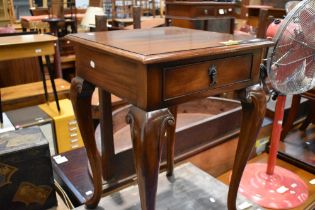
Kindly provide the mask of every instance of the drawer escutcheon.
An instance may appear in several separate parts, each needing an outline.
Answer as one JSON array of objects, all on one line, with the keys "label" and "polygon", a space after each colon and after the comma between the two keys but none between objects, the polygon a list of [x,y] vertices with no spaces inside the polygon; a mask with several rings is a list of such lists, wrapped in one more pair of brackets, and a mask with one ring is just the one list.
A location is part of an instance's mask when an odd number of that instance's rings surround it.
[{"label": "drawer escutcheon", "polygon": [[211,81],[209,86],[212,87],[216,85],[217,83],[217,70],[215,65],[211,65],[213,66],[209,67],[208,75],[210,79],[210,81]]}]

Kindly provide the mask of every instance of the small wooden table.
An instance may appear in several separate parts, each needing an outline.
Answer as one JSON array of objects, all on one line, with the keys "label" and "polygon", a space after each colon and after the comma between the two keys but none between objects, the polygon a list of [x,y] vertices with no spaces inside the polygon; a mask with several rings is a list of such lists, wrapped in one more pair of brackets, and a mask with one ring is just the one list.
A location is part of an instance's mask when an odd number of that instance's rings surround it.
[{"label": "small wooden table", "polygon": [[[91,99],[95,86],[103,90],[103,102],[107,104],[104,109],[102,120],[106,116],[111,117],[108,107],[110,107],[110,92],[134,105],[127,116],[127,120],[131,126],[134,155],[141,201],[142,210],[154,210],[155,206],[158,174],[163,145],[167,143],[167,172],[169,176],[173,174],[174,138],[176,120],[176,105],[191,100],[229,91],[239,90],[243,107],[240,139],[235,160],[228,199],[229,210],[236,210],[235,202],[238,188],[242,173],[265,114],[265,93],[258,87],[246,88],[259,83],[259,66],[266,48],[274,43],[264,40],[244,40],[241,44],[228,46],[220,42],[231,40],[242,40],[240,36],[172,27],[162,27],[160,28],[135,30],[129,31],[118,31],[78,34],[73,34],[66,36],[75,44],[77,75],[72,81],[71,90],[71,98],[83,140],[85,144],[93,175],[94,193],[86,203],[89,208],[93,208],[97,206],[102,193],[101,157],[96,147],[91,111]],[[105,138],[110,138],[108,126],[103,126]]]},{"label": "small wooden table", "polygon": [[[55,45],[57,38],[53,36],[49,35],[41,34],[33,34],[31,35],[24,35],[10,36],[0,37],[0,61],[15,59],[31,57],[38,57],[41,69],[42,76],[45,93],[46,100],[48,100],[48,96],[45,77],[44,73],[43,64],[41,57],[45,56],[47,66],[50,77],[51,82],[56,103],[59,111],[60,110],[59,106],[58,97],[55,84],[54,79],[53,67],[50,61],[49,55],[55,55],[55,70],[58,75],[62,75],[56,63],[60,62],[59,57],[59,52],[55,52]],[[2,118],[2,111],[0,114]],[[0,107],[1,105],[1,99],[0,101]]]}]

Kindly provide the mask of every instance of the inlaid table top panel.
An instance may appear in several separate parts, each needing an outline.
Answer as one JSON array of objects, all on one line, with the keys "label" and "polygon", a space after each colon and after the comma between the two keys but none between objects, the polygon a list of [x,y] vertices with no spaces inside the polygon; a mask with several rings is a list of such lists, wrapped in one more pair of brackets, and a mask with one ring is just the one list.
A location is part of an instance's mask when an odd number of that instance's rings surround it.
[{"label": "inlaid table top panel", "polygon": [[[87,46],[96,48],[100,50],[105,51],[121,56],[136,60],[146,64],[159,62],[169,60],[167,61],[196,57],[214,55],[225,51],[230,52],[263,47],[264,47],[273,43],[265,40],[251,40],[247,37],[239,35],[234,35],[188,29],[173,27],[160,27],[160,28],[125,31],[116,31],[91,33],[72,34],[66,37],[71,40]],[[221,42],[227,42],[229,40],[243,40],[239,45],[227,46]]]}]

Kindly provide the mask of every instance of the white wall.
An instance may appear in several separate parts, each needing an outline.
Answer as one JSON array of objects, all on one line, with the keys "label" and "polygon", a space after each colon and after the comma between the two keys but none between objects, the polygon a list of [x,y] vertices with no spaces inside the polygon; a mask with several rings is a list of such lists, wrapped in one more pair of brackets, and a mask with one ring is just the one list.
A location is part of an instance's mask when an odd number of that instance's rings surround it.
[{"label": "white wall", "polygon": [[75,0],[76,4],[76,7],[79,8],[87,8],[87,7],[89,4],[89,0]]}]

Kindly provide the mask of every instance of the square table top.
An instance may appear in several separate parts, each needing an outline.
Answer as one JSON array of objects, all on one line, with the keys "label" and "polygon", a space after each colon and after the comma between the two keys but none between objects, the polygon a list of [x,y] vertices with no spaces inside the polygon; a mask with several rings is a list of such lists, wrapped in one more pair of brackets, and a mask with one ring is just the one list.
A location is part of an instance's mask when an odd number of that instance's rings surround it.
[{"label": "square table top", "polygon": [[55,42],[57,39],[57,37],[51,35],[43,34],[29,34],[25,35],[9,36],[0,37],[0,47],[3,46],[10,46],[14,45],[27,44],[45,42]]},{"label": "square table top", "polygon": [[[66,37],[75,43],[74,44],[78,43],[85,46],[96,49],[139,61],[146,64],[150,63],[154,63],[165,60],[172,60],[190,58],[196,56],[205,56],[218,53],[224,51],[229,52],[257,48],[261,48],[274,44],[270,41],[239,35],[235,35],[189,29],[174,27],[159,27],[159,28],[118,31],[88,33],[72,34]],[[233,45],[229,45],[222,43],[230,40],[238,40],[240,43]]]}]

